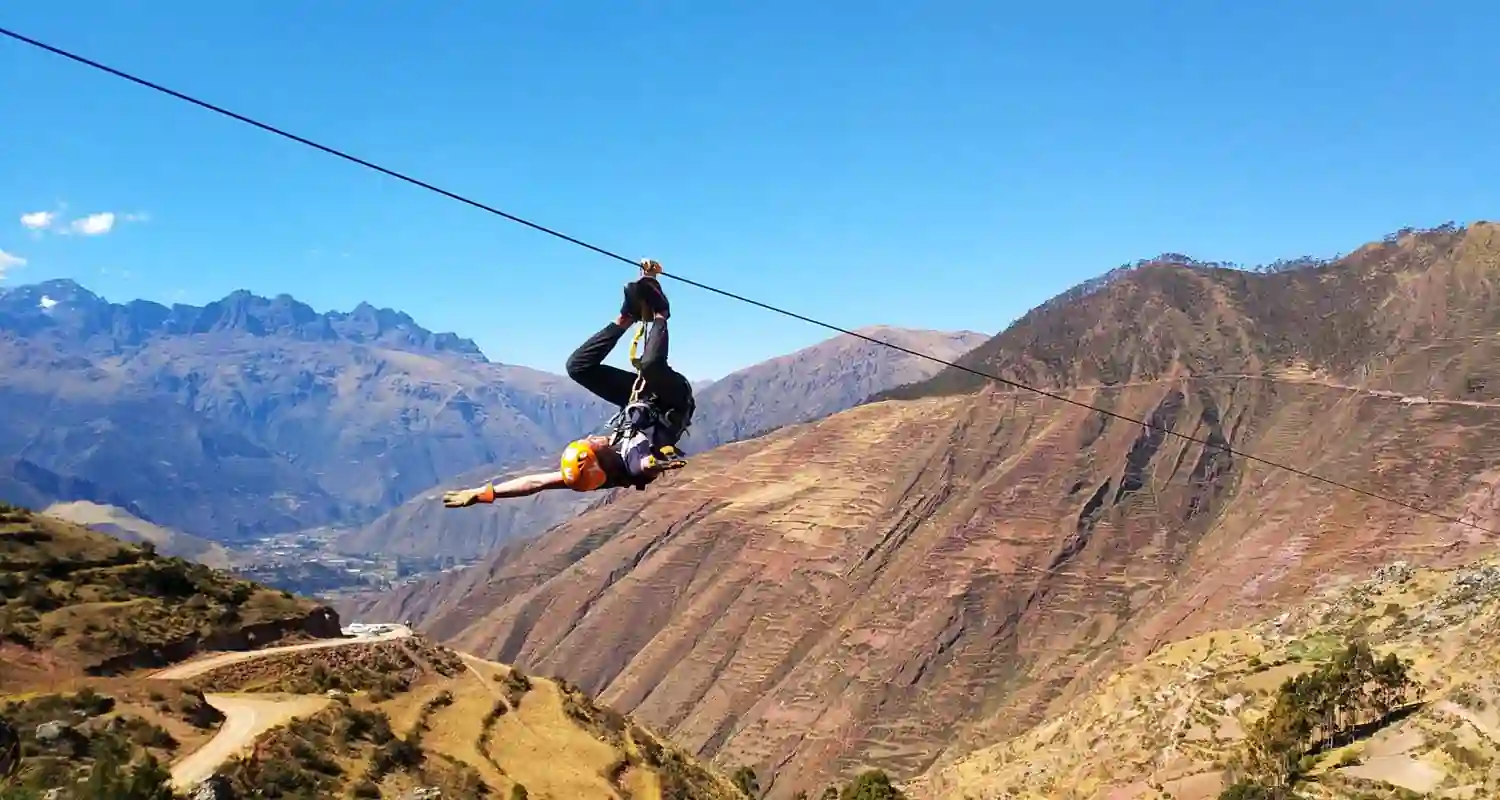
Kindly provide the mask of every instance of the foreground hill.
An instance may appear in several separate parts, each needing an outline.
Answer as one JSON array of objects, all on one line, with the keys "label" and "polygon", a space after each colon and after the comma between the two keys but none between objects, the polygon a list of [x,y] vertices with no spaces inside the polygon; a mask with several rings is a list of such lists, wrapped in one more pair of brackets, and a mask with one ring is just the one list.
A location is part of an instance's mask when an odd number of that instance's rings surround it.
[{"label": "foreground hill", "polygon": [[563,376],[488,362],[472,343],[451,334],[434,334],[399,312],[362,305],[350,313],[318,313],[287,295],[267,299],[241,291],[204,306],[110,303],[71,281],[53,281],[0,292],[0,426],[0,499],[40,507],[63,501],[85,500],[122,507],[134,515],[189,534],[222,540],[337,523],[363,523],[448,476],[489,463],[526,461],[555,452],[580,429],[595,425],[608,409]]},{"label": "foreground hill", "polygon": [[622,796],[738,800],[741,796],[723,775],[702,765],[630,719],[598,705],[572,686],[458,654],[417,637],[268,655],[191,675],[188,685],[212,698],[231,697],[269,707],[294,705],[298,718],[259,737],[253,752],[231,758],[214,770],[233,796],[249,797],[254,792],[300,792],[315,796],[404,797],[415,791],[438,790],[445,797],[617,798]]},{"label": "foreground hill", "polygon": [[[600,706],[570,684],[539,678],[434,645],[402,629],[361,638],[341,637],[335,617],[308,601],[294,598],[46,516],[7,506],[0,510],[0,655],[0,797],[30,800],[162,800],[170,790],[223,800],[266,796],[445,797],[689,798],[737,800],[742,796],[729,780],[628,718]],[[295,631],[322,639],[250,650]]]},{"label": "foreground hill", "polygon": [[[698,408],[690,435],[682,444],[691,454],[701,453],[719,445],[788,424],[819,418],[848,408],[881,391],[932,376],[941,365],[852,336],[841,335],[802,350],[749,367],[694,390]],[[446,511],[435,501],[441,494],[435,490],[420,495],[338,541],[339,550],[350,553],[377,553],[398,555],[475,557],[486,553],[512,538],[538,534],[595,502],[598,497],[552,492],[462,514]],[[985,341],[985,335],[969,332],[955,333],[876,326],[858,330],[864,335],[949,361]],[[521,468],[485,467],[445,480],[444,486],[476,485],[496,475],[506,476],[555,467],[554,461],[544,460]]]},{"label": "foreground hill", "polygon": [[1500,561],[1440,572],[1417,571],[1400,562],[1381,569],[1369,580],[1330,587],[1306,603],[1246,628],[1217,631],[1163,647],[1145,660],[1117,674],[1055,718],[1003,744],[982,749],[905,787],[914,798],[1145,798],[1158,786],[1179,800],[1216,797],[1232,780],[1250,779],[1269,787],[1277,784],[1247,768],[1251,741],[1266,742],[1267,723],[1291,709],[1275,705],[1301,680],[1332,668],[1351,643],[1372,642],[1376,660],[1392,653],[1407,664],[1408,686],[1389,702],[1366,708],[1346,702],[1344,722],[1319,720],[1332,742],[1290,741],[1285,763],[1303,764],[1298,787],[1303,796],[1343,800],[1412,795],[1449,798],[1500,797]]},{"label": "foreground hill", "polygon": [[204,649],[240,649],[264,645],[292,635],[339,636],[338,616],[330,609],[178,558],[158,556],[149,546],[127,544],[102,533],[15,507],[0,506],[0,646],[5,652],[0,679],[17,680],[33,666],[59,665],[88,674],[113,674],[179,660]]},{"label": "foreground hill", "polygon": [[[1494,544],[1486,534],[1055,400],[962,382],[946,373],[901,396],[708,452],[649,492],[620,494],[531,542],[509,545],[470,570],[397,592],[372,612],[398,614],[459,648],[565,677],[722,765],[754,764],[773,798],[786,798],[873,763],[907,779],[943,759],[1001,739],[1057,714],[1099,679],[1168,640],[1239,624],[1301,599],[1330,576],[1359,575],[1399,554],[1424,566],[1466,557]],[[1477,370],[1499,353],[1500,228],[1482,224],[1393,237],[1332,264],[1269,275],[1159,260],[1031,314],[971,356],[1007,374],[1058,387],[1069,397],[1383,494],[1500,528],[1492,490],[1500,447],[1500,410]]]}]

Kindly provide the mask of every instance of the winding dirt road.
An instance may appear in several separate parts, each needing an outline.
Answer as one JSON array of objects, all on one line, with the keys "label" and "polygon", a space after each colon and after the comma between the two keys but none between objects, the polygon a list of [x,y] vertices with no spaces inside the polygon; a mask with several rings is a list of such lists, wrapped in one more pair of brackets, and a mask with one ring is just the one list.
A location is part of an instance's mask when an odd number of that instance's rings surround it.
[{"label": "winding dirt road", "polygon": [[404,626],[395,626],[393,630],[384,634],[369,636],[351,636],[346,638],[328,639],[256,650],[225,652],[176,664],[152,674],[149,678],[157,680],[184,680],[227,665],[287,652],[372,643],[408,637],[413,632]]},{"label": "winding dirt road", "polygon": [[227,718],[214,738],[192,753],[172,765],[170,771],[174,788],[187,791],[209,777],[224,762],[252,744],[260,735],[299,716],[307,716],[323,709],[330,701],[327,697],[311,696],[272,697],[237,694],[206,695],[207,702],[225,714]]},{"label": "winding dirt road", "polygon": [[[323,696],[247,694],[205,694],[205,701],[225,715],[225,721],[212,739],[195,751],[172,764],[170,770],[174,787],[185,792],[211,776],[222,763],[252,745],[260,735],[295,718],[310,715],[324,708],[331,701]],[[377,635],[352,636],[256,650],[221,653],[175,665],[152,674],[150,678],[156,680],[184,680],[227,665],[283,653],[388,641],[412,636],[412,631],[404,626],[396,626],[392,631]]]}]

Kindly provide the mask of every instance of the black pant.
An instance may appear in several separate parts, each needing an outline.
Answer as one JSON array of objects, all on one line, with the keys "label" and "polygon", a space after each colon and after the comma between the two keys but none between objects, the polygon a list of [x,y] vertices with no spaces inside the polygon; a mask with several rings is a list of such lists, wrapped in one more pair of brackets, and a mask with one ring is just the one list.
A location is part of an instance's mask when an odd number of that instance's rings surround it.
[{"label": "black pant", "polygon": [[[566,369],[569,377],[605,401],[622,408],[628,404],[636,375],[622,369],[602,363],[628,328],[610,323],[583,343],[568,359]],[[668,333],[666,320],[656,320],[651,324],[640,363],[641,374],[646,381],[642,396],[649,395],[653,403],[689,415],[694,407],[690,381],[667,365]]]}]

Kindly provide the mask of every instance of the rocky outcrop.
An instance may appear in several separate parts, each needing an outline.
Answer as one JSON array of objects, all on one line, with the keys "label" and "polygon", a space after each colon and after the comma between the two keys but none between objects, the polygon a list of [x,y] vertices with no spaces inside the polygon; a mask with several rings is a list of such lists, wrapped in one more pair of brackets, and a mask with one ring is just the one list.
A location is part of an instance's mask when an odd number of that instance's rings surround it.
[{"label": "rocky outcrop", "polygon": [[95,675],[112,675],[139,669],[163,667],[186,659],[200,652],[209,651],[244,651],[270,646],[290,636],[305,635],[314,638],[336,638],[342,635],[338,614],[330,607],[318,606],[302,617],[270,621],[227,630],[217,631],[207,636],[195,635],[160,646],[119,655],[88,667],[88,673]]}]

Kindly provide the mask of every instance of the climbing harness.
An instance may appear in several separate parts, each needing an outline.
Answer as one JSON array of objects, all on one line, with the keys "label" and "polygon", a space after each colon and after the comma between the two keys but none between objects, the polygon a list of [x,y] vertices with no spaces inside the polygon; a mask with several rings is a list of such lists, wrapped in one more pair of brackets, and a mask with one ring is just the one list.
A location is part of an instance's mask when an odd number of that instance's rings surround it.
[{"label": "climbing harness", "polygon": [[[649,403],[640,399],[646,384],[641,361],[641,345],[645,338],[649,324],[648,315],[643,307],[637,327],[629,348],[629,360],[636,373],[629,400],[609,421],[610,434],[609,441],[611,447],[616,447],[622,442],[638,434],[646,427],[658,428],[671,425],[673,421],[665,418],[678,412],[670,411],[665,415],[659,412]],[[658,468],[664,470],[675,470],[686,466],[686,462],[673,444],[652,448],[661,454],[660,458],[654,453],[646,457],[643,464],[646,468]],[[640,264],[643,277],[654,277],[662,271],[661,265],[653,260],[643,260]]]}]

